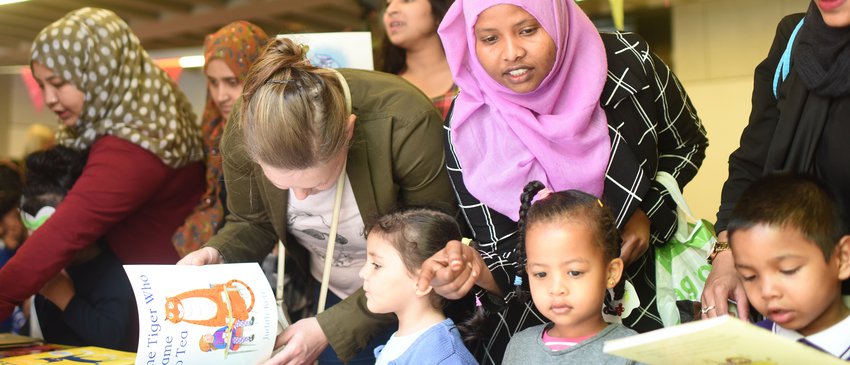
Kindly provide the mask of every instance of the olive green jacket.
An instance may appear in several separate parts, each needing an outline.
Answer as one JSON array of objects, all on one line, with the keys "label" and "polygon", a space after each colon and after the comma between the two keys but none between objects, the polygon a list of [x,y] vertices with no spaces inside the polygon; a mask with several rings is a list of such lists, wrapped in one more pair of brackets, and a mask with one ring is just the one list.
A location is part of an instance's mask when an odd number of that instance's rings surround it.
[{"label": "olive green jacket", "polygon": [[[398,205],[432,205],[453,211],[456,207],[453,191],[445,169],[442,123],[441,116],[424,94],[401,78],[387,74],[362,70],[340,69],[351,90],[352,112],[357,117],[346,169],[357,205],[367,228],[373,219]],[[264,175],[258,164],[252,160],[245,149],[242,132],[235,121],[239,119],[238,104],[232,113],[221,143],[221,150],[229,211],[224,227],[205,245],[217,249],[226,262],[240,262],[261,261],[273,248],[279,238],[287,246],[287,191],[276,188]],[[396,320],[394,316],[372,314],[366,308],[365,296],[361,288],[348,298],[317,316],[319,322],[332,347],[343,360],[349,359],[362,349],[373,335],[380,332],[387,324]]]}]

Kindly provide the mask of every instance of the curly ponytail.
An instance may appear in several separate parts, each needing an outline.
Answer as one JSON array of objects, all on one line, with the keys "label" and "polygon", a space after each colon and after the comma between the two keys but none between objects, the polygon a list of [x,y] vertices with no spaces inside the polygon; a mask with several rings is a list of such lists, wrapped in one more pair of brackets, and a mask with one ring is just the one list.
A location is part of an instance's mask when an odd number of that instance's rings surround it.
[{"label": "curly ponytail", "polygon": [[277,168],[298,170],[313,167],[328,160],[345,147],[349,143],[346,127],[348,112],[343,87],[334,70],[313,67],[306,57],[306,48],[286,38],[277,38],[270,41],[247,75],[243,89],[241,115],[237,122],[244,132],[245,146],[253,159]]}]

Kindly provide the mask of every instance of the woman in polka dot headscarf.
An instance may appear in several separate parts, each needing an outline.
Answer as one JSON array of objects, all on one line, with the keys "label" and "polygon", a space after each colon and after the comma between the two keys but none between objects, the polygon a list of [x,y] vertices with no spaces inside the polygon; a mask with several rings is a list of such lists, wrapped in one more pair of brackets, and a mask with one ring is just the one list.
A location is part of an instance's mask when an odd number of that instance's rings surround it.
[{"label": "woman in polka dot headscarf", "polygon": [[265,32],[256,25],[243,21],[237,21],[226,25],[214,33],[207,36],[204,43],[205,72],[208,87],[207,100],[203,115],[201,128],[206,158],[206,172],[207,188],[194,212],[187,218],[185,224],[177,230],[173,238],[174,245],[181,257],[201,247],[222,225],[226,207],[221,158],[219,148],[223,130],[235,102],[242,93],[243,83],[250,67],[258,57],[268,38]]},{"label": "woman in polka dot headscarf", "polygon": [[[0,271],[0,283],[15,283],[15,285],[0,285],[0,320],[9,316],[14,305],[35,293],[70,262],[75,253],[103,237],[124,264],[173,263],[179,258],[170,240],[174,232],[192,210],[204,189],[201,141],[191,108],[185,97],[163,71],[154,64],[126,23],[109,10],[84,8],[72,12],[42,30],[34,41],[31,56],[32,72],[43,91],[45,103],[59,117],[60,129],[57,140],[62,145],[80,150],[89,150],[89,157],[82,174],[52,217],[28,239],[18,252]],[[55,305],[70,312],[76,306],[72,287],[67,287],[67,293]]]}]

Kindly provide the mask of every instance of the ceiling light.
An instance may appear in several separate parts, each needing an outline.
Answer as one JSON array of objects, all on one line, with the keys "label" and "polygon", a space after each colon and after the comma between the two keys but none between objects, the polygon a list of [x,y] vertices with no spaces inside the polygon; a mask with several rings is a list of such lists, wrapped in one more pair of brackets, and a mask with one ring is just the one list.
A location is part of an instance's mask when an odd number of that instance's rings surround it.
[{"label": "ceiling light", "polygon": [[185,68],[194,68],[201,67],[205,64],[205,60],[203,55],[195,55],[193,56],[188,56],[180,57],[178,61],[180,67]]}]

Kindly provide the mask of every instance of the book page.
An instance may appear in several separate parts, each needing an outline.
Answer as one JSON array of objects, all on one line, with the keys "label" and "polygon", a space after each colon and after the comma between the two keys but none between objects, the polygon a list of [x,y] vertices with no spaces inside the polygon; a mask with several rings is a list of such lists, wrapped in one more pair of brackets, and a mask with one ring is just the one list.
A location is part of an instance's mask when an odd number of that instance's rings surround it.
[{"label": "book page", "polygon": [[647,364],[656,365],[672,364],[737,365],[750,364],[754,365],[815,364],[847,364],[839,359],[804,345],[779,336],[761,328],[729,316],[723,316],[715,318],[678,325],[629,337],[605,342],[603,352],[623,357]]},{"label": "book page", "polygon": [[273,348],[278,328],[278,309],[270,286],[260,267],[255,263],[198,266],[176,265],[128,265],[124,266],[133,287],[139,312],[140,332],[136,364],[256,364],[269,358]]}]

